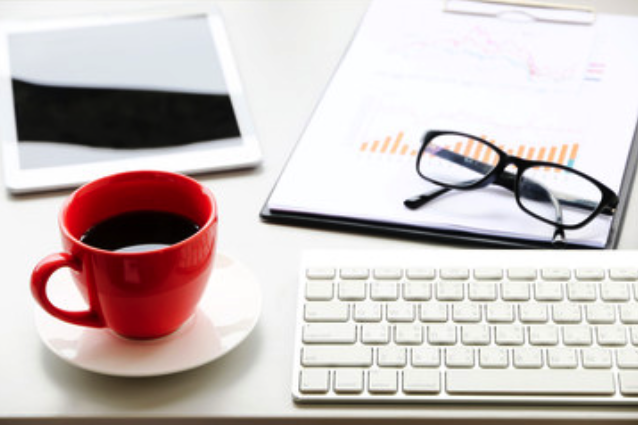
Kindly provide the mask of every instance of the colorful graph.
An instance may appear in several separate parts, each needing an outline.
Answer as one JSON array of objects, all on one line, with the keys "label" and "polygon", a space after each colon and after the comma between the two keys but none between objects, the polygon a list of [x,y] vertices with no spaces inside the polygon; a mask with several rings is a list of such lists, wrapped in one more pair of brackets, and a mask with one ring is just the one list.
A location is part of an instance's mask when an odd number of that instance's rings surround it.
[{"label": "colorful graph", "polygon": [[[521,144],[516,147],[509,147],[483,135],[482,138],[491,142],[509,155],[531,160],[550,162],[573,168],[576,161],[580,147],[579,143],[568,143],[539,145]],[[410,143],[404,140],[405,134],[402,130],[394,135],[362,142],[359,146],[359,152],[368,154],[380,156],[415,157],[418,153],[417,149],[413,148]],[[446,149],[484,163],[494,163],[498,157],[492,151],[486,150],[484,145],[468,138],[459,140],[452,145],[442,146]]]},{"label": "colorful graph", "polygon": [[[482,138],[489,141],[497,146],[508,154],[529,160],[544,161],[550,162],[573,168],[579,151],[579,143],[552,144],[544,146],[540,145],[531,146],[526,144],[522,144],[515,148],[509,147],[498,143],[494,140],[490,140],[483,135]],[[485,149],[484,145],[472,139],[466,139],[455,143],[454,146],[445,146],[445,148],[452,151],[482,162],[491,163],[496,160],[496,155],[493,151]]]},{"label": "colorful graph", "polygon": [[381,139],[376,139],[369,142],[367,141],[362,143],[359,148],[360,152],[365,153],[384,155],[411,156],[416,156],[418,152],[407,143],[403,142],[405,133],[403,131],[399,131],[396,135],[388,136]]}]

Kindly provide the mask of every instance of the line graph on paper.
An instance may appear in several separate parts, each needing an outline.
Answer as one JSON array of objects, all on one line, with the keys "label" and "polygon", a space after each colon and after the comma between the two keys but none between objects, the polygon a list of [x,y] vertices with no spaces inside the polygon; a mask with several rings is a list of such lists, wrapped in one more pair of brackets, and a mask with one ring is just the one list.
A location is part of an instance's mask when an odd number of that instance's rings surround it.
[{"label": "line graph on paper", "polygon": [[[467,84],[509,86],[537,89],[548,89],[573,90],[579,88],[583,82],[599,82],[604,78],[606,63],[597,57],[592,29],[588,27],[568,27],[546,32],[543,25],[530,25],[502,22],[473,24],[469,26],[463,20],[464,24],[455,25],[440,23],[434,27],[423,25],[416,31],[408,32],[401,38],[394,38],[391,43],[380,41],[389,60],[384,68],[386,75],[398,69],[403,76],[407,74],[417,78]],[[456,17],[447,15],[444,19],[453,21]],[[560,37],[556,37],[556,31],[561,31]]]}]

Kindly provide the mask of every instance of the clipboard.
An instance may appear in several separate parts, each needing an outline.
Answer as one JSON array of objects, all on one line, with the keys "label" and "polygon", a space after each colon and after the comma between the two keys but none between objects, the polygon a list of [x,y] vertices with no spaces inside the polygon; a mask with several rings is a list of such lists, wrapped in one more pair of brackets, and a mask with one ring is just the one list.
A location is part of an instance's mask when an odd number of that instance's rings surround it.
[{"label": "clipboard", "polygon": [[[339,174],[343,178],[326,181],[335,192],[361,187],[364,181],[357,181],[359,186],[347,185],[359,169],[345,170],[340,168],[347,160],[341,161],[339,156],[348,154],[345,145],[334,149],[325,138],[326,134],[316,130],[318,126],[325,126],[329,118],[336,129],[334,134],[350,140],[352,150],[360,151],[351,155],[350,161],[376,161],[379,168],[393,161],[398,162],[402,154],[410,152],[406,147],[409,134],[401,132],[392,139],[383,137],[387,132],[374,141],[359,129],[373,122],[384,121],[379,114],[368,114],[370,108],[358,108],[355,114],[349,113],[348,102],[357,97],[360,104],[375,102],[374,96],[362,97],[362,91],[348,86],[344,81],[352,83],[353,73],[377,64],[360,60],[369,50],[365,39],[378,30],[379,24],[369,10],[361,24],[349,49],[331,80],[319,104],[260,213],[262,220],[271,223],[297,225],[353,232],[359,232],[428,241],[521,248],[553,248],[550,235],[546,238],[482,229],[478,231],[470,227],[441,225],[414,221],[382,212],[375,215],[362,210],[340,210],[336,200],[345,199],[336,197],[320,207],[312,199],[294,199],[299,193],[290,190],[291,180],[313,182],[313,177],[307,175],[315,171],[307,158],[318,158],[323,155],[321,145],[327,145],[328,155],[335,155],[336,165],[327,165],[330,172]],[[594,243],[586,238],[572,238],[568,231],[565,248],[615,248],[617,245],[634,179],[638,152],[638,102],[626,106],[622,129],[616,136],[622,143],[623,154],[612,161],[621,172],[616,176],[616,182],[610,185],[618,193],[620,201],[615,214]],[[617,26],[619,22],[610,22],[620,18],[622,25],[636,25],[635,18],[602,16],[587,8],[589,22],[576,22],[552,21],[556,28],[579,27],[595,28]],[[417,12],[413,8],[425,7],[409,0],[403,0],[401,4],[394,4],[394,8],[402,19]],[[377,0],[371,5],[372,12],[387,16],[393,12],[383,8],[383,2]],[[326,109],[337,104],[343,107],[341,122]],[[388,60],[382,41],[376,45],[379,61]],[[321,192],[320,184],[303,189],[307,192],[317,191],[316,197],[324,196],[327,192]],[[411,106],[395,102],[392,106],[409,115]],[[351,117],[359,118],[372,115],[350,126],[342,121]],[[468,19],[495,19],[480,15],[476,17],[467,16],[458,21],[466,25]],[[410,84],[415,87],[418,76],[411,76],[406,72],[403,79],[415,78]],[[282,191],[291,202],[282,208]],[[629,90],[638,94],[638,85],[631,83]],[[638,58],[632,58],[631,66],[638,67]],[[416,43],[422,41],[415,38],[410,46],[423,46]],[[602,81],[593,79],[584,84],[597,84]],[[586,161],[582,157],[578,160],[586,168]],[[380,152],[385,150],[386,157],[382,160]],[[500,2],[509,8],[512,2]],[[452,2],[443,2],[443,10]],[[383,185],[382,180],[374,180],[375,184]],[[583,77],[588,78],[588,72],[585,68]],[[486,0],[481,3],[495,3],[490,0]],[[452,129],[449,125],[437,127]],[[474,14],[465,10],[464,15]],[[596,171],[593,177],[600,178]],[[516,203],[510,193],[511,202]],[[411,139],[418,139],[414,133]],[[520,145],[516,151],[524,149]],[[334,94],[349,93],[341,96]],[[409,184],[405,179],[401,183]]]}]

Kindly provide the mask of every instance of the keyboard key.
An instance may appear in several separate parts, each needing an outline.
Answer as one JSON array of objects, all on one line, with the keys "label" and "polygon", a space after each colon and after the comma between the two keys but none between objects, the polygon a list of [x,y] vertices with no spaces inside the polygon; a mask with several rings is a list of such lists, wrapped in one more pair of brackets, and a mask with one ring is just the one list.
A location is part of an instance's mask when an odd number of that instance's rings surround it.
[{"label": "keyboard key", "polygon": [[551,348],[547,350],[547,360],[549,368],[576,368],[578,365],[578,357],[576,349],[566,348]]},{"label": "keyboard key", "polygon": [[618,368],[629,369],[638,369],[638,348],[623,348],[616,351],[616,360]]},{"label": "keyboard key", "polygon": [[475,301],[493,301],[497,299],[497,285],[492,282],[470,282],[468,286],[468,296],[470,300]]},{"label": "keyboard key", "polygon": [[406,275],[408,279],[415,280],[433,280],[436,275],[434,268],[411,267],[406,270]]},{"label": "keyboard key", "polygon": [[374,279],[387,280],[399,280],[402,276],[402,269],[398,268],[375,268],[373,272]]},{"label": "keyboard key", "polygon": [[329,369],[307,369],[300,372],[300,386],[299,390],[304,393],[327,393],[329,389]]},{"label": "keyboard key", "polygon": [[523,326],[515,325],[500,325],[496,327],[495,338],[496,343],[500,345],[523,345],[525,341],[524,330]]},{"label": "keyboard key", "polygon": [[412,348],[411,355],[412,365],[416,367],[437,367],[441,364],[440,355],[440,349],[434,347],[420,346]]},{"label": "keyboard key", "polygon": [[397,300],[399,296],[399,287],[396,282],[382,281],[375,281],[370,284],[370,299],[377,301],[386,301]]},{"label": "keyboard key", "polygon": [[307,300],[312,301],[327,301],[333,299],[333,284],[331,280],[309,280],[306,284],[306,290],[305,294]]},{"label": "keyboard key", "polygon": [[440,372],[437,370],[409,369],[403,370],[403,392],[410,394],[436,394],[441,391],[440,376]]},{"label": "keyboard key", "polygon": [[600,291],[601,300],[614,302],[619,301],[628,301],[630,297],[629,285],[624,282],[606,282],[603,284],[601,284]]},{"label": "keyboard key", "polygon": [[609,324],[614,323],[615,319],[615,309],[613,305],[607,304],[596,304],[592,305],[586,305],[586,317],[588,322],[592,324]]},{"label": "keyboard key", "polygon": [[533,345],[554,346],[558,344],[559,340],[559,327],[552,325],[533,325],[529,327],[529,342]]},{"label": "keyboard key", "polygon": [[605,270],[601,268],[595,268],[584,267],[576,269],[576,279],[583,281],[600,281],[604,279],[605,275]]},{"label": "keyboard key", "polygon": [[500,347],[486,347],[480,349],[479,354],[479,363],[481,367],[486,368],[504,368],[508,367],[509,363],[508,354],[508,350],[504,348]]},{"label": "keyboard key", "polygon": [[622,323],[627,324],[638,324],[638,305],[630,304],[622,304],[619,308],[620,319]]},{"label": "keyboard key", "polygon": [[586,348],[582,350],[582,363],[585,368],[599,368],[606,369],[611,368],[612,364],[612,358],[611,353],[609,350],[598,348]]},{"label": "keyboard key", "polygon": [[456,334],[456,326],[450,325],[429,325],[427,330],[428,332],[428,343],[435,345],[452,345],[456,344],[457,339]]},{"label": "keyboard key", "polygon": [[450,281],[442,281],[437,283],[436,288],[436,298],[440,301],[458,301],[464,299],[464,285],[462,282]]},{"label": "keyboard key", "polygon": [[493,323],[510,323],[514,321],[514,310],[512,304],[500,303],[493,303],[487,305],[486,313],[487,321]]},{"label": "keyboard key", "polygon": [[469,279],[469,270],[466,268],[455,267],[453,268],[444,268],[440,270],[440,275],[441,279],[448,280],[465,280]]},{"label": "keyboard key", "polygon": [[548,320],[548,310],[547,305],[538,303],[530,303],[526,304],[521,304],[519,307],[519,318],[522,323],[546,323]]},{"label": "keyboard key", "polygon": [[541,349],[533,347],[526,347],[522,348],[513,348],[513,365],[517,368],[541,368],[543,365],[543,358]]},{"label": "keyboard key", "polygon": [[623,346],[627,344],[627,334],[625,326],[615,325],[599,325],[596,329],[597,337],[597,341],[599,345],[604,346]]},{"label": "keyboard key", "polygon": [[619,376],[620,390],[622,394],[634,396],[638,395],[638,372],[634,371],[620,371]]},{"label": "keyboard key", "polygon": [[[514,369],[502,370],[486,370],[472,369],[470,370],[450,370],[446,372],[446,390],[452,394],[495,394],[546,395],[611,395],[615,393],[614,375],[608,371],[546,370],[518,370]],[[628,381],[633,383],[633,375]]]},{"label": "keyboard key", "polygon": [[423,340],[423,326],[420,324],[412,324],[400,323],[395,326],[395,342],[400,345],[404,345],[408,344],[411,345],[422,344]]},{"label": "keyboard key", "polygon": [[597,299],[596,284],[589,282],[569,282],[567,285],[567,296],[569,300],[574,301],[594,301]]},{"label": "keyboard key", "polygon": [[372,348],[360,346],[305,346],[302,350],[302,365],[307,366],[371,366],[373,362],[373,355]]},{"label": "keyboard key", "polygon": [[501,286],[501,298],[505,301],[526,301],[530,299],[530,290],[529,283],[525,282],[504,282]]},{"label": "keyboard key", "polygon": [[361,328],[361,342],[365,344],[386,344],[390,342],[390,327],[385,324],[364,324]]},{"label": "keyboard key", "polygon": [[351,301],[364,300],[366,296],[366,285],[364,281],[356,281],[341,281],[339,284],[339,290],[338,295],[339,299],[344,300]]},{"label": "keyboard key", "polygon": [[491,339],[490,336],[490,326],[481,324],[477,324],[475,325],[463,325],[461,328],[461,340],[464,345],[488,345]]},{"label": "keyboard key", "polygon": [[438,303],[425,303],[420,305],[420,320],[423,322],[445,322],[448,318],[447,305]]},{"label": "keyboard key", "polygon": [[340,270],[340,277],[343,279],[354,279],[358,280],[363,279],[367,279],[369,276],[369,270],[365,268],[344,268]]},{"label": "keyboard key", "polygon": [[407,353],[406,348],[402,347],[394,346],[383,346],[378,348],[378,357],[377,362],[379,366],[384,367],[404,367],[407,363]]},{"label": "keyboard key", "polygon": [[625,268],[621,267],[616,267],[609,270],[610,279],[620,281],[638,281],[638,268],[628,267]]},{"label": "keyboard key", "polygon": [[541,278],[548,281],[568,281],[571,277],[571,273],[570,269],[566,268],[558,267],[554,267],[552,268],[545,268],[541,270]]},{"label": "keyboard key", "polygon": [[336,302],[324,302],[319,301],[315,302],[310,302],[305,304],[304,317],[306,321],[313,322],[346,322],[349,318],[349,311],[348,304]]},{"label": "keyboard key", "polygon": [[558,282],[537,282],[535,286],[535,299],[538,301],[561,301],[563,298],[563,287],[562,283]]},{"label": "keyboard key", "polygon": [[556,304],[552,306],[552,317],[554,322],[562,324],[565,323],[580,323],[582,320],[582,315],[581,308],[579,305],[570,303],[568,304]]},{"label": "keyboard key", "polygon": [[310,268],[306,270],[306,277],[309,279],[322,279],[320,280],[333,279],[336,275],[335,268],[323,267],[318,267],[316,268]]},{"label": "keyboard key", "polygon": [[398,375],[396,370],[380,369],[378,370],[373,370],[369,371],[368,389],[370,393],[390,394],[398,392]]},{"label": "keyboard key", "polygon": [[592,330],[589,326],[581,325],[574,325],[572,326],[567,326],[563,327],[563,343],[568,346],[589,346],[593,343],[592,334]]},{"label": "keyboard key", "polygon": [[364,369],[336,369],[334,377],[334,390],[338,393],[361,393],[364,388]]},{"label": "keyboard key", "polygon": [[537,273],[536,269],[532,268],[521,267],[519,268],[511,268],[507,270],[507,275],[511,280],[520,281],[532,281],[536,279]]},{"label": "keyboard key", "polygon": [[411,322],[415,320],[415,306],[411,303],[395,302],[397,303],[387,303],[387,320],[390,322]]},{"label": "keyboard key", "polygon": [[413,281],[407,281],[403,286],[403,298],[407,301],[428,301],[431,297],[431,285],[429,282]]},{"label": "keyboard key", "polygon": [[354,307],[354,320],[358,322],[377,322],[381,321],[382,317],[382,305],[378,303],[369,303],[363,302],[361,303],[356,303]]},{"label": "keyboard key", "polygon": [[457,303],[452,306],[452,320],[459,323],[478,322],[481,320],[481,307],[479,304],[471,303]]},{"label": "keyboard key", "polygon": [[492,268],[482,267],[474,269],[474,275],[475,279],[480,280],[499,280],[503,278],[503,270],[499,268]]},{"label": "keyboard key", "polygon": [[302,338],[303,342],[313,344],[317,343],[338,344],[347,344],[356,342],[356,326],[351,323],[309,323],[304,326]]},{"label": "keyboard key", "polygon": [[474,351],[472,348],[464,347],[450,347],[445,349],[445,358],[446,366],[454,368],[457,367],[470,368],[474,366]]}]

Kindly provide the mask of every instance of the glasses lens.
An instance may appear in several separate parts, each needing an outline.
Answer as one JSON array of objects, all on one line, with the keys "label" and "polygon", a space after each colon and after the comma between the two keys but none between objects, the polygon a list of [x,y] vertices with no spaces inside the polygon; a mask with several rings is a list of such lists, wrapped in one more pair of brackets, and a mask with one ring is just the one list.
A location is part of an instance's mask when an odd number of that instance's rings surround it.
[{"label": "glasses lens", "polygon": [[452,134],[441,134],[430,140],[421,153],[418,164],[418,171],[421,176],[436,183],[459,188],[469,187],[482,180],[493,171],[500,158],[497,152],[491,147],[478,139]]},{"label": "glasses lens", "polygon": [[519,200],[523,208],[532,214],[554,223],[569,226],[576,226],[583,223],[593,215],[601,203],[602,197],[602,192],[597,186],[587,179],[565,168],[537,166],[525,170],[520,179],[518,187]]}]

